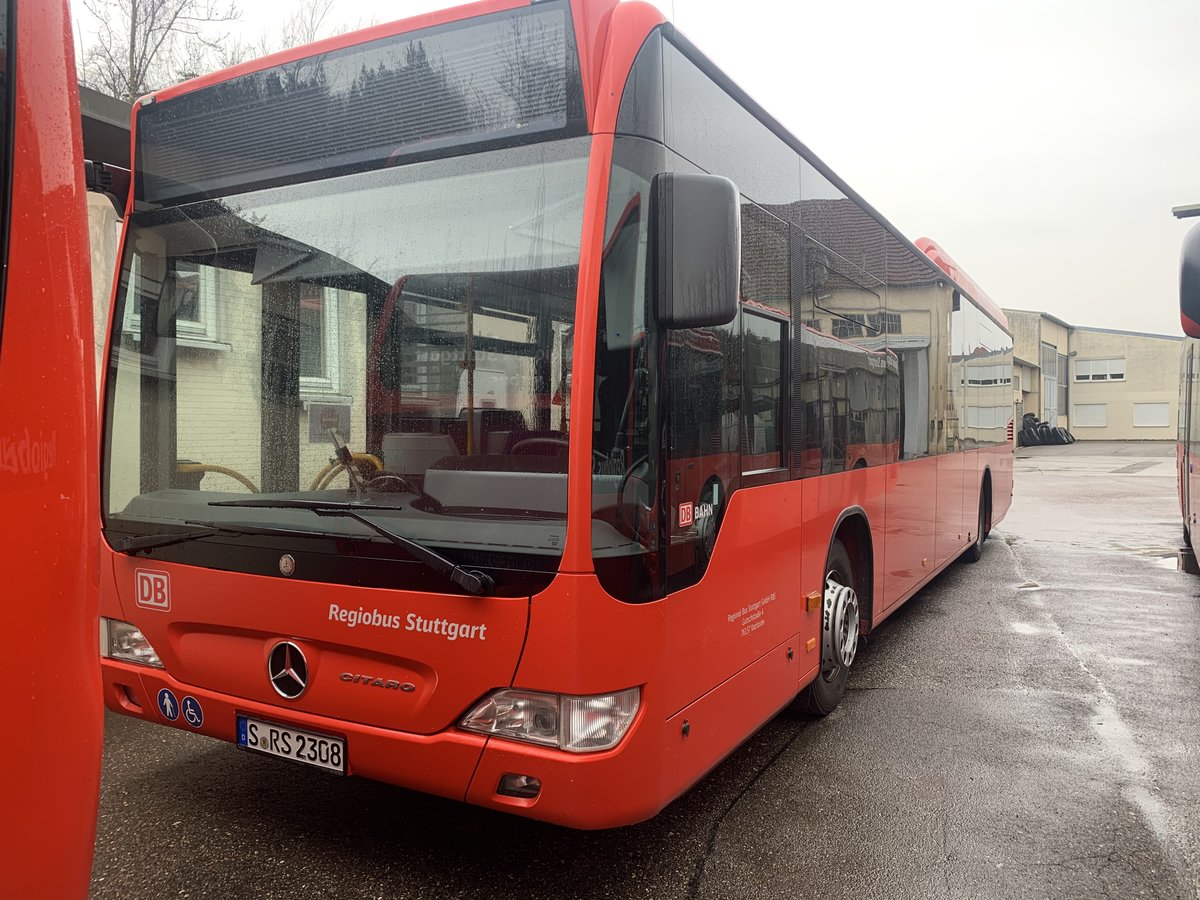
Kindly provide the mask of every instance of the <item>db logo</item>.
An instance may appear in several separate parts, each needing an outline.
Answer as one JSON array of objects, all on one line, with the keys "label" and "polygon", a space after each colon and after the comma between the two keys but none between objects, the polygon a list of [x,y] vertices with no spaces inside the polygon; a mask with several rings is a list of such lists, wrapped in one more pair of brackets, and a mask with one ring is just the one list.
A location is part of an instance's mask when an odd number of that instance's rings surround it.
[{"label": "db logo", "polygon": [[678,518],[680,527],[691,527],[694,523],[694,506],[691,502],[680,504],[678,508]]},{"label": "db logo", "polygon": [[141,607],[166,611],[170,609],[169,575],[165,573],[139,569],[135,571],[136,604]]}]

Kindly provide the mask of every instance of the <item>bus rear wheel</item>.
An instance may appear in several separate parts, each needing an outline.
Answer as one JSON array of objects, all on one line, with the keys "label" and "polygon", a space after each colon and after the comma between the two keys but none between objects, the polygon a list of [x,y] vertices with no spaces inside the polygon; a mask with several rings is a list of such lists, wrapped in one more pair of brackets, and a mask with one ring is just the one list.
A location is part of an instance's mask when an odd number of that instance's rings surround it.
[{"label": "bus rear wheel", "polygon": [[975,542],[964,552],[963,557],[967,562],[977,562],[982,556],[984,543],[988,538],[991,528],[990,485],[985,482],[980,494],[978,510],[978,520]]},{"label": "bus rear wheel", "polygon": [[801,692],[795,705],[801,712],[814,716],[828,716],[838,705],[846,692],[850,669],[856,655],[860,630],[860,609],[855,575],[849,552],[841,540],[835,539],[832,543],[826,565],[825,584],[822,613],[821,656],[821,669],[815,680]]}]

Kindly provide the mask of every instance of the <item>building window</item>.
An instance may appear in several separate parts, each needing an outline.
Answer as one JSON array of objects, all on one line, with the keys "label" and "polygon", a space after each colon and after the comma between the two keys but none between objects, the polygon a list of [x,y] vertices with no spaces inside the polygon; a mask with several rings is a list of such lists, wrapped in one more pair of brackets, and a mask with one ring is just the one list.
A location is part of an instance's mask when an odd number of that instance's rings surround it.
[{"label": "building window", "polygon": [[1074,413],[1072,420],[1072,428],[1107,427],[1107,403],[1097,404],[1075,404]]},{"label": "building window", "polygon": [[[181,343],[189,341],[215,342],[217,338],[216,319],[217,271],[211,267],[181,260],[174,263],[173,286],[176,303],[176,334]],[[135,336],[140,335],[142,294],[151,292],[158,293],[161,287],[144,283],[140,275],[140,258],[134,257],[130,283],[136,286],[125,306],[123,327],[126,333]],[[159,295],[165,297],[170,296],[169,285]]]},{"label": "building window", "polygon": [[1044,376],[1055,377],[1057,370],[1057,349],[1054,345],[1046,343],[1042,343],[1040,349],[1040,366]]},{"label": "building window", "polygon": [[1075,363],[1075,375],[1074,380],[1078,382],[1099,381],[1123,381],[1125,377],[1125,359],[1106,358],[1104,359],[1077,359]]},{"label": "building window", "polygon": [[848,313],[841,316],[835,316],[832,321],[832,333],[835,338],[853,338],[862,337],[864,333],[865,318],[863,314]]},{"label": "building window", "polygon": [[1001,406],[970,406],[966,407],[965,427],[972,429],[987,429],[1002,428],[1006,426],[1013,415],[1012,405],[1003,405]]},{"label": "building window", "polygon": [[886,313],[872,314],[869,317],[869,322],[872,329],[878,333],[889,334],[902,334],[901,317],[899,313],[885,312]]},{"label": "building window", "polygon": [[1068,356],[1060,354],[1057,358],[1057,379],[1058,401],[1057,408],[1064,412],[1069,408],[1068,403],[1069,398],[1068,393]]},{"label": "building window", "polygon": [[1154,402],[1150,403],[1133,403],[1133,427],[1169,427],[1169,402]]},{"label": "building window", "polygon": [[300,348],[300,391],[307,393],[336,393],[339,386],[339,352],[337,302],[337,291],[301,282],[297,314]]},{"label": "building window", "polygon": [[990,365],[974,366],[968,363],[966,381],[967,385],[1001,385],[1011,383],[1012,379],[1011,367],[1000,365]]}]

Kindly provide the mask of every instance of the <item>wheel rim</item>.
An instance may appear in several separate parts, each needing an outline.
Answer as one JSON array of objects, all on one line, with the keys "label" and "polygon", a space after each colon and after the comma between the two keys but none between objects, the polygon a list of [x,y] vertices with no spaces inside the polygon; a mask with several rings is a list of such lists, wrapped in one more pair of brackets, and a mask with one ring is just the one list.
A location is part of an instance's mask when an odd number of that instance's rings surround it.
[{"label": "wheel rim", "polygon": [[859,605],[857,595],[853,588],[845,583],[847,579],[837,570],[827,572],[823,606],[822,649],[822,675],[827,682],[835,680],[843,668],[848,668],[852,665],[856,655],[859,633]]}]

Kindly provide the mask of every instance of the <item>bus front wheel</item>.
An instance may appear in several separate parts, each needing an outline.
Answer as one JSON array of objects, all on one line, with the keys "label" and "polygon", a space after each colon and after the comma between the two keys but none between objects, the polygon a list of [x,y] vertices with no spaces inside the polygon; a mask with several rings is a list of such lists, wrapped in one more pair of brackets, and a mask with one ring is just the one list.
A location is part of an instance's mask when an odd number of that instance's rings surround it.
[{"label": "bus front wheel", "polygon": [[856,655],[860,628],[860,611],[857,588],[860,579],[856,579],[850,555],[841,540],[835,539],[832,544],[826,565],[822,618],[821,651],[821,669],[816,678],[798,696],[796,706],[800,711],[812,716],[826,716],[836,708],[846,691],[850,669]]}]

